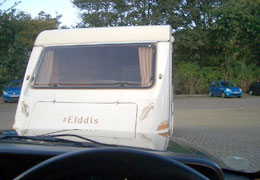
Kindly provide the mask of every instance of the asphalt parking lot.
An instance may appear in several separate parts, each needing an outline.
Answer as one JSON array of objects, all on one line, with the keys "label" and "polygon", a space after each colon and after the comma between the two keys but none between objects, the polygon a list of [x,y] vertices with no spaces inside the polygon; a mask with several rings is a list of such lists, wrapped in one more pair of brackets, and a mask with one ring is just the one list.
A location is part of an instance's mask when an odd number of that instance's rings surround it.
[{"label": "asphalt parking lot", "polygon": [[2,97],[1,96],[0,103],[0,130],[12,129],[12,125],[14,121],[15,115],[17,105],[18,104],[14,102],[10,103],[4,103],[2,99]]},{"label": "asphalt parking lot", "polygon": [[[260,96],[246,96],[246,95],[241,98],[224,98],[201,96],[190,97],[186,96],[174,96],[175,108],[175,112],[174,137],[181,138],[188,142],[192,145],[197,147],[214,156],[222,162],[225,162],[235,169],[253,172],[260,170],[260,115]],[[11,129],[14,119],[17,103],[4,103],[0,99],[0,129]]]},{"label": "asphalt parking lot", "polygon": [[240,99],[238,98],[224,98],[226,99],[215,97],[211,98],[206,96],[198,97],[175,96],[175,121],[174,134],[173,136],[184,139],[194,146],[204,150],[226,164],[235,169],[253,172],[260,170],[260,162],[259,164],[260,156],[260,96],[245,96]]}]

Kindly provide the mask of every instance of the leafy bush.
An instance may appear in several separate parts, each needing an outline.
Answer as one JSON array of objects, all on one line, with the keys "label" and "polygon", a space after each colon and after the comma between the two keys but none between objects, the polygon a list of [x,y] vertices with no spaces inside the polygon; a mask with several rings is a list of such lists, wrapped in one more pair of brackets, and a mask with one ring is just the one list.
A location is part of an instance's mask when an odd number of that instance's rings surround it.
[{"label": "leafy bush", "polygon": [[247,92],[249,87],[252,82],[259,81],[260,75],[260,68],[253,64],[247,65],[243,62],[237,62],[230,66],[227,73],[225,68],[220,67],[201,67],[195,62],[182,62],[175,66],[174,71],[173,83],[174,85],[175,94],[203,94],[208,93],[208,90],[210,82],[221,80],[231,81],[233,82],[243,89],[243,92]]}]

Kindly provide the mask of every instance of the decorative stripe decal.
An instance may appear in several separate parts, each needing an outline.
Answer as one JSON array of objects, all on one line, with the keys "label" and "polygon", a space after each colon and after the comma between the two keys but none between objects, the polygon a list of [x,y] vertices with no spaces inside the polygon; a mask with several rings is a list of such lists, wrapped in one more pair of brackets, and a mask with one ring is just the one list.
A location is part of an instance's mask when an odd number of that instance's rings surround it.
[{"label": "decorative stripe decal", "polygon": [[157,131],[164,130],[164,129],[168,129],[169,127],[169,121],[167,120],[162,122],[161,122],[157,128]]},{"label": "decorative stripe decal", "polygon": [[167,132],[163,132],[165,133],[160,133],[157,135],[164,136],[165,137],[169,135],[169,133]]}]

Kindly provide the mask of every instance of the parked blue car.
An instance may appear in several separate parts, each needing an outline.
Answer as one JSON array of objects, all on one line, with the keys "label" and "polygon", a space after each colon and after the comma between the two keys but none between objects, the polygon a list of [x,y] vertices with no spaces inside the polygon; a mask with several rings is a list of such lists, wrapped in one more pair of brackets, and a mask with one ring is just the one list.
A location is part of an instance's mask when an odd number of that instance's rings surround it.
[{"label": "parked blue car", "polygon": [[236,97],[240,98],[242,96],[242,92],[241,88],[238,87],[231,82],[229,81],[215,81],[217,82],[212,82],[210,85],[209,92],[209,96],[219,96],[224,98],[227,97]]},{"label": "parked blue car", "polygon": [[22,84],[22,80],[15,80],[11,82],[10,82],[8,86],[6,86],[4,90],[2,95],[4,102],[13,101],[18,101],[20,95]]}]

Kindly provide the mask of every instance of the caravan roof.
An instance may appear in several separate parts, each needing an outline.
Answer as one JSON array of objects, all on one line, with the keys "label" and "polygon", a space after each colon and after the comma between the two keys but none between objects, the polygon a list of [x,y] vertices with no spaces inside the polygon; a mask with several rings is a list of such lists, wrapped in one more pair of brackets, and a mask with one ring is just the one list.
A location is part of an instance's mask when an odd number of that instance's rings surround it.
[{"label": "caravan roof", "polygon": [[141,42],[164,41],[169,41],[171,38],[171,27],[168,25],[161,26],[130,26],[126,27],[94,28],[70,29],[47,30],[40,33],[35,42],[35,46],[52,45],[78,44],[95,43],[104,43],[127,42]]}]

